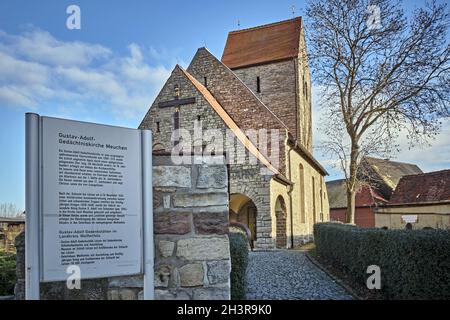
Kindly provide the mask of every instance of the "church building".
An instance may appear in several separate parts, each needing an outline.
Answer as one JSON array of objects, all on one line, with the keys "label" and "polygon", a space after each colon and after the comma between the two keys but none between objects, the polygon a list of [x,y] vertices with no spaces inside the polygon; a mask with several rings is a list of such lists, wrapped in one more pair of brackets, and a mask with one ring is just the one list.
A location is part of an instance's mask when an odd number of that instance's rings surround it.
[{"label": "church building", "polygon": [[204,48],[199,48],[186,70],[177,65],[146,114],[139,128],[153,130],[153,154],[179,154],[183,153],[224,155],[228,162],[229,182],[229,207],[225,209],[211,206],[211,211],[229,215],[229,220],[245,224],[250,231],[255,248],[265,249],[294,247],[312,239],[313,223],[329,220],[329,208],[324,177],[328,173],[312,155],[311,84],[302,19],[298,17],[293,19],[247,29],[230,31],[221,60]]}]

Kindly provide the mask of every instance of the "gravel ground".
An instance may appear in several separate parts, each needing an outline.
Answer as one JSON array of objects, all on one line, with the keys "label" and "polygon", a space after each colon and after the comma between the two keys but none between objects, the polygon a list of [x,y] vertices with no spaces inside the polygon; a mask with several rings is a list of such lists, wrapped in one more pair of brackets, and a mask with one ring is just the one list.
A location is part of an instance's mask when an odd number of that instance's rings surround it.
[{"label": "gravel ground", "polygon": [[336,283],[326,274],[309,261],[304,252],[295,250],[290,251],[286,250],[278,250],[276,251],[258,251],[249,253],[249,263],[247,271],[247,299],[251,300],[256,299],[291,300],[349,300],[353,298],[346,290]]}]

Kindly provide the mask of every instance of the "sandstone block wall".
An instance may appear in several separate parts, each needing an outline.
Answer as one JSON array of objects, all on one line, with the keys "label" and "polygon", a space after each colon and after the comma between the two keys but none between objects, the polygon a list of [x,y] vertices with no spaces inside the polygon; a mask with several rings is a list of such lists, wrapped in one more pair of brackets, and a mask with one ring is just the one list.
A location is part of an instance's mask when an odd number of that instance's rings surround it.
[{"label": "sandstone block wall", "polygon": [[[154,179],[155,276],[155,294],[157,299],[230,299],[230,276],[231,266],[228,235],[228,175],[226,165],[212,165],[172,166],[170,156],[159,156],[154,158],[154,175],[159,175],[158,179]],[[176,171],[176,175],[171,174]]]}]

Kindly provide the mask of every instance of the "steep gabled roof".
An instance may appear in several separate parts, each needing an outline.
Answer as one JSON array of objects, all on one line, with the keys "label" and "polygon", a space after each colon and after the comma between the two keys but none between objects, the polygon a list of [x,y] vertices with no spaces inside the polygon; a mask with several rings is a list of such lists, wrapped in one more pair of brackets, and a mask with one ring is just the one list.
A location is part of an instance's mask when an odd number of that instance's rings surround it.
[{"label": "steep gabled roof", "polygon": [[400,180],[390,200],[389,204],[395,204],[418,203],[442,201],[446,201],[450,200],[450,170],[442,170],[433,172],[420,174],[403,176]]},{"label": "steep gabled roof", "polygon": [[339,180],[335,180],[327,182],[326,181],[327,192],[329,203],[330,208],[345,208],[347,205],[346,194],[346,190],[345,179],[341,179]]},{"label": "steep gabled roof", "polygon": [[369,157],[365,157],[363,161],[365,161],[378,175],[383,181],[387,185],[394,190],[402,176],[416,174],[422,173],[422,171],[417,165],[413,164],[406,163],[388,160]]},{"label": "steep gabled roof", "polygon": [[299,56],[299,47],[301,28],[301,17],[251,28],[229,32],[222,58],[222,62],[232,69],[275,61],[279,61]]},{"label": "steep gabled roof", "polygon": [[236,123],[228,114],[225,110],[220,104],[205,87],[188,72],[181,67],[177,65],[176,68],[179,68],[199,92],[215,111],[224,122],[231,131],[235,134],[238,139],[245,147],[248,151],[252,154],[264,165],[271,171],[275,174],[280,174],[279,172],[270,162],[258,149],[242,131]]},{"label": "steep gabled roof", "polygon": [[[326,183],[327,190],[330,208],[332,209],[345,208],[347,207],[347,198],[346,179],[340,179],[327,182]],[[373,188],[365,185],[360,188],[360,189],[355,196],[355,207],[362,207],[375,206],[381,204],[389,202],[380,194]]]}]

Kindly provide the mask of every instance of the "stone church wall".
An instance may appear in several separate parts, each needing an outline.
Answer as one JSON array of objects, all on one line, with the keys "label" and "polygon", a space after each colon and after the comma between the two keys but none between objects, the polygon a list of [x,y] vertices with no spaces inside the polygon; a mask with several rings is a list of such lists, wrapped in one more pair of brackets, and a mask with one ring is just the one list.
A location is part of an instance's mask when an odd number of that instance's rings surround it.
[{"label": "stone church wall", "polygon": [[[155,299],[160,300],[181,299],[185,300],[220,299],[230,299],[230,277],[231,265],[228,235],[228,180],[227,167],[223,165],[211,165],[199,164],[174,166],[169,156],[154,156],[153,171],[153,183],[155,258]],[[41,284],[41,299],[90,299],[131,300],[143,298],[143,276],[125,276],[81,281],[81,290],[67,290],[65,282]],[[16,299],[24,299],[25,258],[24,241],[24,232],[16,239],[17,251],[17,270]]]},{"label": "stone church wall", "polygon": [[[262,102],[266,105],[284,122],[289,129],[290,133],[296,138],[298,137],[297,132],[298,127],[297,120],[296,99],[296,83],[295,60],[289,60],[236,69],[232,71],[262,100]],[[257,89],[257,76],[260,80],[260,93]]]},{"label": "stone church wall", "polygon": [[[140,128],[153,130],[154,146],[170,153],[173,145],[170,141],[173,129],[173,115],[176,107],[158,108],[158,102],[174,100],[173,94],[176,84],[180,89],[180,99],[196,97],[196,104],[184,105],[179,108],[180,128],[187,130],[194,139],[194,124],[200,117],[204,138],[204,142],[209,143],[210,140],[205,131],[209,129],[218,130],[224,140],[214,152],[221,155],[225,150],[231,156],[230,152],[235,154],[230,162],[230,194],[241,193],[249,197],[255,204],[257,208],[257,239],[256,247],[264,249],[275,247],[271,235],[270,196],[269,182],[272,175],[261,174],[261,165],[255,160],[250,161],[248,151],[243,153],[244,148],[241,143],[234,140],[227,140],[227,127],[220,117],[187,80],[180,70],[176,68],[156,99],[150,110],[142,122]],[[280,164],[284,165],[284,154],[280,151]],[[160,121],[160,132],[155,132],[156,126],[156,121]],[[282,135],[279,143],[281,148],[284,143]]]},{"label": "stone church wall", "polygon": [[256,232],[257,240],[255,244],[255,248],[260,249],[271,249],[275,247],[274,239],[272,239],[272,221],[270,203],[270,181],[272,177],[271,175],[261,175],[261,165],[237,165],[230,167],[230,194],[238,193],[249,197],[254,203],[257,209],[256,222]]}]

